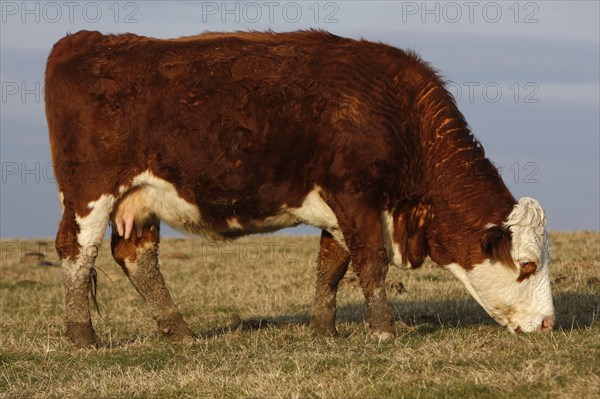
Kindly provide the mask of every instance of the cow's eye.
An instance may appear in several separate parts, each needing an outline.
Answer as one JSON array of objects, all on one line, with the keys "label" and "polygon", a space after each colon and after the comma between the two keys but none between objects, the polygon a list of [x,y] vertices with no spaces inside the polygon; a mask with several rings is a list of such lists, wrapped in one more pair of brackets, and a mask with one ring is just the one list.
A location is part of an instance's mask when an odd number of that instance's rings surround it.
[{"label": "cow's eye", "polygon": [[531,261],[521,261],[519,262],[520,268],[520,273],[518,279],[516,280],[520,282],[528,278],[533,274],[534,274],[537,269],[537,265],[535,262]]},{"label": "cow's eye", "polygon": [[519,263],[521,267],[526,267],[526,266],[531,264],[535,262],[527,261],[520,261]]}]

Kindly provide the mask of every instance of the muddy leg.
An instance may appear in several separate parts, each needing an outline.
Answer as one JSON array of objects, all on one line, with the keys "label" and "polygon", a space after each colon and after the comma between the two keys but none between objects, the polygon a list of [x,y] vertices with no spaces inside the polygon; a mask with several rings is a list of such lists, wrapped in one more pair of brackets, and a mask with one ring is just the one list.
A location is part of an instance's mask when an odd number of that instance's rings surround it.
[{"label": "muddy leg", "polygon": [[359,201],[362,199],[352,196],[347,196],[343,198],[337,198],[336,203],[341,205],[336,206],[334,210],[338,218],[346,243],[349,249],[354,270],[359,277],[366,302],[366,320],[374,336],[383,339],[392,338],[395,334],[394,319],[392,309],[387,300],[385,288],[385,280],[389,266],[382,233],[380,210],[375,208],[369,207]]},{"label": "muddy leg", "polygon": [[367,313],[366,320],[374,336],[382,340],[389,339],[395,335],[394,318],[392,309],[387,300],[385,286],[385,278],[389,267],[385,251],[381,250],[382,254],[373,254],[365,258],[363,254],[357,254],[353,261],[354,269],[359,276],[361,281],[361,285],[366,302]]},{"label": "muddy leg", "polygon": [[[62,219],[56,239],[56,248],[61,260],[63,280],[65,291],[65,306],[66,336],[78,348],[101,345],[96,337],[91,320],[89,308],[89,294],[94,263],[99,250],[106,225],[101,222],[91,227],[86,223],[78,224],[73,211],[67,209],[63,213]],[[105,221],[108,222],[108,214]]]},{"label": "muddy leg", "polygon": [[192,342],[193,334],[189,328],[171,297],[160,271],[158,259],[159,235],[159,221],[151,220],[144,224],[142,233],[134,234],[128,239],[123,238],[113,231],[111,245],[113,256],[122,268],[133,285],[149,307],[153,316],[157,323],[160,333],[175,342]]},{"label": "muddy leg", "polygon": [[321,235],[320,248],[317,264],[317,275],[316,290],[310,325],[315,336],[337,336],[337,331],[335,326],[336,312],[336,295],[339,283],[346,272],[350,261],[350,255],[342,245],[335,240],[329,232],[323,230]]}]

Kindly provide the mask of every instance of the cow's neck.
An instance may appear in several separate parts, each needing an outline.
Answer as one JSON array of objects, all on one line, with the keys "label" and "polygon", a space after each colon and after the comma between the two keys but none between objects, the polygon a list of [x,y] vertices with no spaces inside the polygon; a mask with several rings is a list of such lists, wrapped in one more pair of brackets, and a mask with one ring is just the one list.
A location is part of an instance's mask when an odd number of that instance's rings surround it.
[{"label": "cow's neck", "polygon": [[[516,202],[499,175],[498,171],[485,156],[483,148],[470,132],[468,125],[449,94],[443,87],[441,81],[437,80],[423,87],[418,97],[417,104],[419,111],[424,160],[424,174],[432,210],[430,235],[435,245],[443,246],[451,259],[438,259],[437,263],[455,262],[470,264],[479,256],[479,238],[489,223],[500,225],[504,222]],[[432,258],[436,255],[433,249]]]}]

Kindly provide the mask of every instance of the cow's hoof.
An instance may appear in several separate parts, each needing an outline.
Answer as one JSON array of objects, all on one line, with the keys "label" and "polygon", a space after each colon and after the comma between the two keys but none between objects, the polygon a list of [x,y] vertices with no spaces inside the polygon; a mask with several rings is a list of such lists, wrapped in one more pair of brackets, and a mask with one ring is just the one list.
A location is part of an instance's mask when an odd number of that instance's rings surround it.
[{"label": "cow's hoof", "polygon": [[370,335],[374,338],[381,342],[389,340],[394,337],[396,332],[395,327],[395,323],[390,320],[385,320],[378,323],[368,323],[371,331]]},{"label": "cow's hoof", "polygon": [[314,337],[318,338],[337,337],[339,336],[335,326],[335,318],[331,319],[330,317],[323,318],[315,317],[314,314],[310,321],[309,326],[311,329]]},{"label": "cow's hoof", "polygon": [[167,337],[170,341],[174,343],[189,344],[193,343],[195,339],[193,335],[191,334],[179,335],[181,334],[172,334],[167,336]]},{"label": "cow's hoof", "polygon": [[380,341],[389,340],[395,336],[395,322],[391,307],[386,303],[373,304],[368,310],[367,308],[367,317],[368,325],[371,331],[370,335]]},{"label": "cow's hoof", "polygon": [[76,348],[97,348],[101,346],[101,343],[96,336],[91,323],[81,323],[67,322],[66,327],[66,334],[67,338],[71,341]]},{"label": "cow's hoof", "polygon": [[188,326],[183,319],[181,315],[177,314],[163,319],[158,319],[158,327],[161,334],[166,337],[172,342],[181,343],[189,343],[193,342],[194,338],[194,334]]}]

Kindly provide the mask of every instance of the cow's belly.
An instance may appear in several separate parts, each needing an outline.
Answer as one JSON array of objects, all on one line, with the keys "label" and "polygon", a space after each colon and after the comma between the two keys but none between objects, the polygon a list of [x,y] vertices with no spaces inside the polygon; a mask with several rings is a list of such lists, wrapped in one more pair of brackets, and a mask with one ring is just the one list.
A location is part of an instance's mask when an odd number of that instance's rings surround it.
[{"label": "cow's belly", "polygon": [[210,234],[211,228],[202,217],[197,206],[187,201],[180,196],[173,184],[146,171],[134,178],[131,185],[126,187],[121,187],[121,196],[116,205],[111,218],[115,226],[126,220],[133,219],[135,225],[139,226],[151,218],[158,218],[176,229],[190,233],[203,234]]},{"label": "cow's belly", "polygon": [[318,186],[308,193],[300,207],[290,207],[283,203],[276,213],[261,219],[246,219],[243,224],[234,214],[217,223],[209,223],[207,219],[215,220],[203,214],[198,206],[187,201],[180,196],[173,184],[146,171],[134,178],[130,187],[121,187],[121,196],[116,205],[111,218],[115,226],[125,220],[133,220],[135,225],[141,227],[146,220],[153,217],[161,220],[178,230],[193,234],[205,235],[215,239],[219,239],[255,233],[261,233],[275,231],[283,228],[296,226],[303,223],[327,230],[342,243],[344,243],[335,214],[320,196],[321,190]]}]

